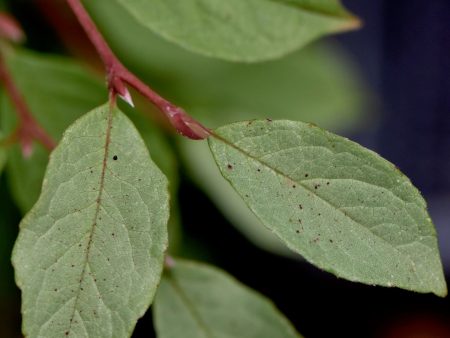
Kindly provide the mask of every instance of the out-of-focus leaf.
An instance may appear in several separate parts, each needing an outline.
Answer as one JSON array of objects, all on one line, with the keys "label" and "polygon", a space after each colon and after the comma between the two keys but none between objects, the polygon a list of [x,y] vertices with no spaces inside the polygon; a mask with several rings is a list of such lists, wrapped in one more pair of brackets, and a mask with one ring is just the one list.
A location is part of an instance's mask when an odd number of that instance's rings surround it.
[{"label": "out-of-focus leaf", "polygon": [[239,337],[278,338],[300,338],[298,334],[288,321],[275,307],[271,302],[261,295],[239,283],[224,272],[210,266],[192,262],[177,260],[171,268],[165,272],[155,300],[154,315],[157,333],[159,338],[207,338],[211,337],[232,338]]},{"label": "out-of-focus leaf", "polygon": [[245,204],[233,188],[225,181],[216,165],[206,142],[194,142],[186,140],[180,140],[179,145],[184,158],[184,162],[189,169],[189,173],[195,181],[207,194],[228,219],[234,225],[249,239],[258,246],[274,253],[291,257],[296,255],[284,245],[277,236],[263,226],[261,222]]},{"label": "out-of-focus leaf", "polygon": [[[225,1],[221,0],[116,0],[122,5],[124,10],[128,10],[142,25],[168,40],[195,52],[208,56],[235,61],[254,62],[280,57],[301,47],[313,40],[321,36],[332,33],[356,28],[360,25],[359,20],[344,9],[338,0],[229,0]],[[110,4],[110,0],[104,1]]]},{"label": "out-of-focus leaf", "polygon": [[189,113],[193,115],[210,127],[215,127],[238,120],[266,117],[309,121],[333,130],[349,129],[360,121],[367,96],[365,88],[356,71],[343,53],[332,45],[323,45],[310,47],[279,60],[256,64],[238,64],[207,58],[191,53],[150,34],[114,1],[87,1],[86,5],[115,51],[123,61],[160,93],[187,109]]},{"label": "out-of-focus leaf", "polygon": [[22,306],[24,335],[32,337],[129,337],[138,318],[142,316],[151,303],[160,279],[167,240],[167,223],[169,215],[169,200],[167,179],[152,161],[145,145],[134,125],[118,110],[110,111],[106,104],[76,121],[66,132],[60,144],[52,153],[39,200],[21,223],[19,236],[14,249],[13,262],[16,272],[16,281],[22,291],[23,301]]},{"label": "out-of-focus leaf", "polygon": [[[59,140],[63,132],[72,122],[83,114],[106,100],[106,91],[100,82],[88,75],[85,70],[76,64],[63,58],[51,56],[45,56],[26,51],[10,52],[7,59],[8,66],[18,87],[25,99],[33,114],[43,127],[55,140]],[[24,159],[19,146],[12,148],[9,155],[8,166],[9,183],[14,197],[18,205],[23,212],[28,211],[36,201],[41,190],[42,180],[48,160],[48,152],[36,143],[32,157]],[[17,127],[17,119],[13,108],[6,97],[1,100],[2,122],[6,134],[10,133]]]},{"label": "out-of-focus leaf", "polygon": [[419,292],[431,292],[444,297],[447,291],[439,254],[435,229],[426,209],[426,204],[421,195],[408,179],[393,165],[376,154],[349,140],[304,123],[287,121],[251,121],[232,124],[215,130],[218,136],[210,139],[211,149],[222,173],[261,221],[284,241],[289,248],[301,254],[312,263],[343,278],[364,283],[398,287]]}]

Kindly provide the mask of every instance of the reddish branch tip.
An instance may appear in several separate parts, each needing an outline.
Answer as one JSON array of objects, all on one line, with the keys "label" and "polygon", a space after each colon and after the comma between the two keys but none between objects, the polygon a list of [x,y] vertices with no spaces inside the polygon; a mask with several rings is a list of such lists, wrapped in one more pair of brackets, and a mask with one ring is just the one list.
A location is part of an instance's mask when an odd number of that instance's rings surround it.
[{"label": "reddish branch tip", "polygon": [[162,108],[163,111],[169,119],[171,123],[176,129],[180,134],[191,139],[196,140],[200,140],[208,138],[212,134],[209,130],[198,122],[189,116],[182,108],[171,105],[173,104],[166,103]]},{"label": "reddish branch tip", "polygon": [[15,43],[22,43],[25,39],[25,35],[19,23],[12,17],[8,14],[0,11],[0,37],[8,40]]},{"label": "reddish branch tip", "polygon": [[134,105],[127,87],[128,86],[135,89],[139,92],[151,102],[163,113],[164,113],[178,133],[193,140],[199,140],[204,139],[210,136],[211,132],[205,127],[191,117],[182,109],[173,105],[154,91],[131,72],[123,65],[113,52],[80,1],[81,0],[66,0],[81,25],[92,43],[96,49],[106,69],[108,76],[108,84],[109,90],[116,93],[132,106]]}]

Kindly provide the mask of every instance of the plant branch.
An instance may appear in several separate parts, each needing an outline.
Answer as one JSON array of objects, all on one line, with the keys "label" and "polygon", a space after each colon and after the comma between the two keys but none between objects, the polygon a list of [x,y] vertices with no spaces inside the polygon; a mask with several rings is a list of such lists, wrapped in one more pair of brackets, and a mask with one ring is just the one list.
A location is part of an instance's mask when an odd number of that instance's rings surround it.
[{"label": "plant branch", "polygon": [[0,55],[0,80],[4,86],[6,92],[15,108],[15,110],[19,118],[19,125],[12,138],[17,138],[21,144],[23,153],[25,157],[29,157],[32,153],[33,141],[38,141],[50,151],[55,148],[55,143],[53,140],[38,123],[31,113],[25,100],[16,85],[7,67],[2,55]]},{"label": "plant branch", "polygon": [[142,95],[155,105],[168,119],[174,128],[182,135],[194,140],[205,139],[211,135],[211,131],[189,116],[182,108],[178,107],[162,97],[154,91],[123,65],[111,49],[82,4],[79,0],[67,0],[67,2],[92,43],[96,49],[106,69],[108,85],[109,90],[116,93],[129,103],[133,105],[127,85],[135,89]]}]

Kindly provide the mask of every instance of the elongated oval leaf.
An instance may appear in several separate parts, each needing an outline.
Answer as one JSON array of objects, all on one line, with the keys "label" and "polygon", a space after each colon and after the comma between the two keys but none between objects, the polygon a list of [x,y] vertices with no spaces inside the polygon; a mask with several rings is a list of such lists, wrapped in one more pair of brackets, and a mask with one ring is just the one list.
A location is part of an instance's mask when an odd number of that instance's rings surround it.
[{"label": "elongated oval leaf", "polygon": [[314,39],[326,34],[355,28],[359,26],[359,21],[345,10],[338,0],[226,0],[144,0],[117,0],[126,9],[132,13],[137,20],[157,34],[190,50],[206,55],[229,60],[250,62],[276,58],[298,49]]},{"label": "elongated oval leaf", "polygon": [[301,254],[312,263],[343,278],[364,283],[398,287],[421,292],[432,292],[443,297],[447,292],[439,255],[435,230],[426,210],[426,203],[408,179],[391,164],[374,153],[348,140],[310,125],[298,122],[266,120],[232,124],[218,129],[216,138],[210,138],[210,146],[223,176],[230,182],[256,215],[292,249]]},{"label": "elongated oval leaf", "polygon": [[300,337],[288,321],[278,311],[269,300],[241,284],[222,271],[212,267],[192,262],[177,260],[172,268],[165,272],[155,300],[154,315],[158,338],[211,338],[215,337],[228,338],[248,338],[252,337],[265,338],[296,338]]},{"label": "elongated oval leaf", "polygon": [[60,144],[52,154],[46,174],[41,195],[37,203],[21,223],[19,237],[14,249],[13,258],[17,283],[22,290],[23,329],[27,337],[129,337],[138,317],[143,315],[153,298],[162,270],[163,255],[167,245],[168,195],[167,180],[151,160],[143,141],[130,121],[118,110],[109,113],[106,105],[91,112],[73,124],[66,132]]}]

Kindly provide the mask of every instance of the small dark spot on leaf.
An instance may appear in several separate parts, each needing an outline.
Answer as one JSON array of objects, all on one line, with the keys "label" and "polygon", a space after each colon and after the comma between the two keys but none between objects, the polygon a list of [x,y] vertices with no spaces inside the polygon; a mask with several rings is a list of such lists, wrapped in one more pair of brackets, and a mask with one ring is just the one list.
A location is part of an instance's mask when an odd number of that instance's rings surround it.
[{"label": "small dark spot on leaf", "polygon": [[296,185],[292,185],[292,188],[296,188]]},{"label": "small dark spot on leaf", "polygon": [[331,239],[328,240],[330,241],[328,242],[333,243],[333,240]]},{"label": "small dark spot on leaf", "polygon": [[54,291],[57,292],[59,290],[55,288]]},{"label": "small dark spot on leaf", "polygon": [[328,185],[330,185],[330,182],[325,183]]},{"label": "small dark spot on leaf", "polygon": [[308,177],[310,175],[307,173],[303,176]]},{"label": "small dark spot on leaf", "polygon": [[260,172],[261,172],[261,169],[258,168],[257,171]]},{"label": "small dark spot on leaf", "polygon": [[296,233],[299,234],[300,232],[300,230],[296,230]]},{"label": "small dark spot on leaf", "polygon": [[227,167],[229,170],[232,170],[233,168],[234,167],[230,164],[228,164]]},{"label": "small dark spot on leaf", "polygon": [[301,209],[302,211],[303,207],[300,203],[299,205],[299,209]]},{"label": "small dark spot on leaf", "polygon": [[114,161],[117,161],[118,160],[118,156],[116,155],[114,155],[113,158]]},{"label": "small dark spot on leaf", "polygon": [[65,334],[67,337],[69,335],[69,331],[66,331]]},{"label": "small dark spot on leaf", "polygon": [[115,233],[112,233],[113,238],[115,235]]},{"label": "small dark spot on leaf", "polygon": [[268,122],[272,122],[273,120],[269,118],[267,118],[266,121]]},{"label": "small dark spot on leaf", "polygon": [[298,221],[301,225],[302,221],[301,218],[300,220],[299,218]]}]

